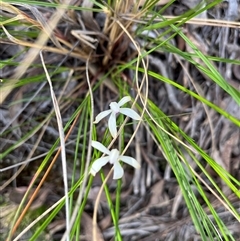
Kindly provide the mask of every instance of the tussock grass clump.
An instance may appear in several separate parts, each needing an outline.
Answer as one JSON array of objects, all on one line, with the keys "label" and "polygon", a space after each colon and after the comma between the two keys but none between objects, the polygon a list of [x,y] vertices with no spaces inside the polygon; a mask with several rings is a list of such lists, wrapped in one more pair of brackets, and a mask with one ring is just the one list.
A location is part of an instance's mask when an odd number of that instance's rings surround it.
[{"label": "tussock grass clump", "polygon": [[[240,128],[240,92],[238,68],[240,64],[239,27],[236,11],[239,6],[237,1],[232,0],[226,5],[219,0],[211,1],[132,1],[93,1],[86,0],[61,2],[43,1],[1,1],[0,50],[0,81],[0,127],[0,158],[1,184],[0,240],[103,240],[238,240],[240,236],[239,230]],[[103,120],[96,125],[95,117],[110,108],[116,119]],[[138,113],[137,118],[125,118],[126,109]],[[123,167],[114,168],[117,180],[112,178],[113,166],[116,162]],[[105,164],[95,162],[105,160],[101,153],[107,154],[109,159]],[[119,116],[118,107],[122,108]]]}]

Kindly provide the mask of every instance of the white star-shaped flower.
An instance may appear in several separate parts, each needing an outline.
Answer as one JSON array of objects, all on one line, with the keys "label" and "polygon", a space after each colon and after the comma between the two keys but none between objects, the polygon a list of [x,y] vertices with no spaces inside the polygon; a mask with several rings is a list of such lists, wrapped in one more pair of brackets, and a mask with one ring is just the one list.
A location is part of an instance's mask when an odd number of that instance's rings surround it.
[{"label": "white star-shaped flower", "polygon": [[140,120],[141,118],[135,111],[129,108],[122,108],[121,106],[130,101],[132,99],[128,96],[124,97],[117,103],[118,102],[111,102],[109,106],[110,106],[110,110],[107,110],[102,112],[97,115],[95,120],[94,123],[95,124],[110,114],[109,121],[108,119],[108,124],[109,130],[113,138],[115,138],[117,135],[116,120],[118,112],[119,113],[121,113],[135,120]]},{"label": "white star-shaped flower", "polygon": [[114,169],[113,174],[113,179],[117,179],[122,178],[122,177],[124,173],[123,169],[119,161],[122,161],[130,165],[135,168],[140,168],[140,166],[138,162],[133,158],[128,156],[120,155],[119,156],[119,151],[116,149],[112,149],[111,151],[99,142],[95,141],[92,141],[92,147],[93,147],[102,152],[106,154],[106,156],[96,159],[92,165],[90,172],[94,177],[98,171],[105,165],[109,162],[111,164],[112,164]]}]

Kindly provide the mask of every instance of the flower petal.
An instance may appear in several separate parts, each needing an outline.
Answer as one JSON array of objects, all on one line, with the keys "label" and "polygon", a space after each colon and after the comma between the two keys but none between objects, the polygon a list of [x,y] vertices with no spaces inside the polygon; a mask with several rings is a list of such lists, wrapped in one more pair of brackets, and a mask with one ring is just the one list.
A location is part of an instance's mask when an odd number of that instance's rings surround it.
[{"label": "flower petal", "polygon": [[124,115],[129,117],[135,120],[140,120],[141,118],[135,111],[129,108],[120,108],[120,113],[124,114]]},{"label": "flower petal", "polygon": [[123,97],[118,103],[118,106],[121,106],[130,101],[132,99],[128,96]]},{"label": "flower petal", "polygon": [[91,167],[90,172],[94,177],[98,171],[105,165],[106,165],[109,160],[109,156],[106,156],[95,160]]},{"label": "flower petal", "polygon": [[112,113],[109,118],[108,123],[108,127],[112,137],[115,138],[117,135],[116,120],[116,115],[113,113]]},{"label": "flower petal", "polygon": [[124,173],[123,169],[119,162],[116,162],[113,167],[114,167],[113,179],[117,179],[122,178],[122,177]]},{"label": "flower petal", "polygon": [[109,155],[110,154],[110,150],[107,149],[104,145],[99,142],[95,141],[92,140],[92,144],[91,142],[92,147],[93,147],[98,150],[101,151],[101,152]]},{"label": "flower petal", "polygon": [[140,164],[133,158],[128,156],[119,156],[119,160],[120,160],[128,164],[137,169],[140,168]]},{"label": "flower petal", "polygon": [[112,149],[109,155],[109,162],[110,164],[114,164],[114,163],[118,162],[119,158],[119,151],[116,149]]},{"label": "flower petal", "polygon": [[100,112],[96,117],[94,122],[92,123],[96,124],[101,120],[111,113],[113,111],[111,110],[105,110],[107,111]]},{"label": "flower petal", "polygon": [[110,105],[109,105],[113,113],[117,114],[118,112],[119,114],[120,109],[120,105],[119,107],[118,103],[114,102],[111,102]]}]

